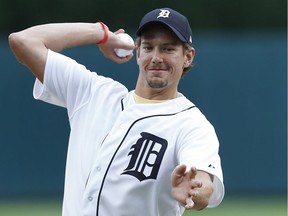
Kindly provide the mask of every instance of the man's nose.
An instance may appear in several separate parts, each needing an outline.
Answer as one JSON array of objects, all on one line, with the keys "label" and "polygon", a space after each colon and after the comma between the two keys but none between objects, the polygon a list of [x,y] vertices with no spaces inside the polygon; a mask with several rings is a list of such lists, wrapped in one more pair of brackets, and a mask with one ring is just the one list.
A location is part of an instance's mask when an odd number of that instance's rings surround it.
[{"label": "man's nose", "polygon": [[154,64],[163,62],[162,56],[160,51],[157,49],[156,48],[153,52],[152,61]]}]

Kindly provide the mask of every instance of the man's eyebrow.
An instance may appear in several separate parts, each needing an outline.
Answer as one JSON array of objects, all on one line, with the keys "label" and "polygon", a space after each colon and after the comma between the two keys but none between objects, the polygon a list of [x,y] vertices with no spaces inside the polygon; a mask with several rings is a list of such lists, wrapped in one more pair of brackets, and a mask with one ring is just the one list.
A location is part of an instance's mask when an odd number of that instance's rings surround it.
[{"label": "man's eyebrow", "polygon": [[142,41],[142,44],[147,44],[145,45],[150,44],[152,43],[148,41]]},{"label": "man's eyebrow", "polygon": [[168,46],[170,45],[175,46],[179,44],[176,42],[170,42],[166,43],[163,43],[163,45],[167,45]]},{"label": "man's eyebrow", "polygon": [[[168,42],[166,43],[162,43],[159,45],[164,46],[175,46],[179,44],[176,42]],[[154,44],[152,42],[148,41],[142,41],[142,44],[147,45]]]}]

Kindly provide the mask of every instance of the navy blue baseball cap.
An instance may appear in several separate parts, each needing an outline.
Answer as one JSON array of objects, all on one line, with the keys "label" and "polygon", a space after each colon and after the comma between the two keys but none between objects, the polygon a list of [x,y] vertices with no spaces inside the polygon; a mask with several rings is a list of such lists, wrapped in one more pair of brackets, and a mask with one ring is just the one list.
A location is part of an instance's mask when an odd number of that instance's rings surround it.
[{"label": "navy blue baseball cap", "polygon": [[147,13],[142,19],[140,23],[139,27],[136,33],[138,37],[142,34],[144,29],[151,24],[156,23],[162,24],[166,26],[175,33],[175,34],[182,42],[191,44],[192,46],[192,31],[188,20],[185,16],[174,10],[170,8],[163,8],[159,9],[156,9],[152,11]]}]

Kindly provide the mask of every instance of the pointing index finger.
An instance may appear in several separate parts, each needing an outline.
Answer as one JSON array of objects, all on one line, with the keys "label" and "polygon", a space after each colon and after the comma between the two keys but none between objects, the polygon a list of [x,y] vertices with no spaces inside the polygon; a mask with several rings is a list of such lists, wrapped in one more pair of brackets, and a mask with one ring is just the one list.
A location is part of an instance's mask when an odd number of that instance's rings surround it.
[{"label": "pointing index finger", "polygon": [[197,173],[197,171],[196,167],[192,166],[188,172],[188,174],[190,179],[194,179]]}]

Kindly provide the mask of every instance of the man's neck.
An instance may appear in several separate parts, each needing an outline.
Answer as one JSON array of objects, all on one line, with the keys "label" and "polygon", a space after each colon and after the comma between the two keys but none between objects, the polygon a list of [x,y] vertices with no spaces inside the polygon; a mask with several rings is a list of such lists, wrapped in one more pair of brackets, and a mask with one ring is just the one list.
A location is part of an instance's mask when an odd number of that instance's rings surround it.
[{"label": "man's neck", "polygon": [[159,103],[167,101],[168,100],[163,100],[151,99],[147,99],[142,97],[138,95],[134,92],[133,96],[136,103],[147,103],[145,104],[150,103]]}]

